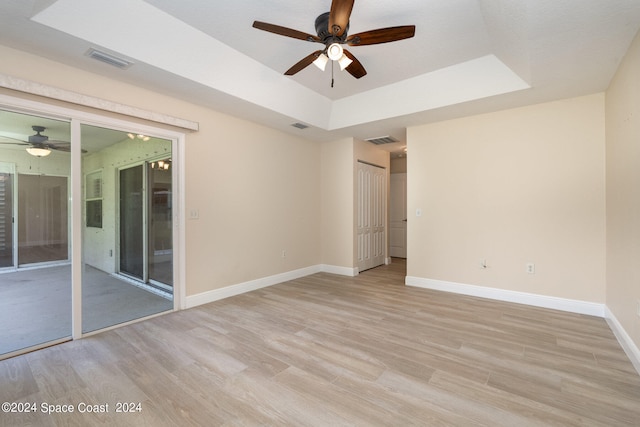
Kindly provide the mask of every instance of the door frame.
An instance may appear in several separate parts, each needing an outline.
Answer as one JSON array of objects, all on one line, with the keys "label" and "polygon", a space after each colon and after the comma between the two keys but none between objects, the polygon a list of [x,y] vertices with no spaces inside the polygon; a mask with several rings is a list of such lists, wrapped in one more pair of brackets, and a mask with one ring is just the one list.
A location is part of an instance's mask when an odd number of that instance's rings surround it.
[{"label": "door frame", "polygon": [[9,174],[11,177],[11,221],[10,225],[11,229],[11,243],[12,247],[11,252],[12,257],[10,266],[0,267],[0,271],[12,271],[17,269],[18,265],[18,253],[17,249],[18,237],[17,233],[18,221],[18,213],[16,200],[17,198],[17,177],[16,168],[14,163],[4,162],[0,161],[0,173]]}]

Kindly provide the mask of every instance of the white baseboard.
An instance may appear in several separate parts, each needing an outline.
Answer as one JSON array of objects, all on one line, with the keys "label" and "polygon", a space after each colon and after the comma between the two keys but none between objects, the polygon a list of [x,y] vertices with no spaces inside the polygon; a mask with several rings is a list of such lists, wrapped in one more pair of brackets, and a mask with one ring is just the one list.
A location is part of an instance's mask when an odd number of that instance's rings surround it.
[{"label": "white baseboard", "polygon": [[303,277],[320,272],[324,272],[352,277],[357,275],[357,269],[327,265],[316,265],[300,269],[274,275],[209,291],[186,297],[186,308],[190,308],[216,301],[255,290]]},{"label": "white baseboard", "polygon": [[353,268],[336,266],[328,265],[320,265],[320,271],[323,272],[340,275],[345,276],[354,277],[358,275],[358,268]]},{"label": "white baseboard", "polygon": [[546,308],[601,317],[605,317],[605,305],[596,303],[521,292],[472,285],[408,276],[405,279],[405,285],[473,296]]},{"label": "white baseboard", "polygon": [[613,332],[621,346],[629,358],[635,369],[640,375],[640,350],[633,341],[608,307],[605,307],[605,318],[609,326]]}]

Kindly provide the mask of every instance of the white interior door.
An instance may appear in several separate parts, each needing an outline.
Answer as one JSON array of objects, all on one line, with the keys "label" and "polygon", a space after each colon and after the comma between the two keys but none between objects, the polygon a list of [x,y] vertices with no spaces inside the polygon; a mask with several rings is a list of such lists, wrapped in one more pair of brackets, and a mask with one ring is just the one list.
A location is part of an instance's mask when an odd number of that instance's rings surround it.
[{"label": "white interior door", "polygon": [[407,258],[407,204],[406,200],[407,194],[407,173],[399,173],[397,174],[392,174],[390,178],[390,228],[389,232],[390,238],[390,257]]},{"label": "white interior door", "polygon": [[357,172],[358,195],[357,202],[357,268],[362,271],[384,264],[386,227],[386,169],[358,161]]}]

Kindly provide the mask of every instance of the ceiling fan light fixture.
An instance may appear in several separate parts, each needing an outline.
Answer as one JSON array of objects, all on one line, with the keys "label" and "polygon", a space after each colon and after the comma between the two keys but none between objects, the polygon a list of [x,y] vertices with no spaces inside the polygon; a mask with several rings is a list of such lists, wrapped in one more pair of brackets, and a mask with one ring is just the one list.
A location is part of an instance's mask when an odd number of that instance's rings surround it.
[{"label": "ceiling fan light fixture", "polygon": [[25,150],[31,155],[37,157],[45,157],[51,154],[51,150],[47,148],[43,147],[29,147]]},{"label": "ceiling fan light fixture", "polygon": [[341,58],[338,61],[341,71],[345,70],[353,61],[354,60],[352,60],[344,54],[343,54]]},{"label": "ceiling fan light fixture", "polygon": [[129,138],[133,140],[137,138],[138,139],[140,139],[144,141],[149,141],[150,139],[150,137],[142,134],[138,134],[128,133],[127,135]]},{"label": "ceiling fan light fixture", "polygon": [[327,49],[327,54],[329,58],[330,59],[334,61],[340,60],[344,55],[344,52],[342,46],[338,43],[332,43]]},{"label": "ceiling fan light fixture", "polygon": [[313,64],[319,68],[320,70],[324,71],[328,62],[329,58],[325,55],[321,53],[313,62]]}]

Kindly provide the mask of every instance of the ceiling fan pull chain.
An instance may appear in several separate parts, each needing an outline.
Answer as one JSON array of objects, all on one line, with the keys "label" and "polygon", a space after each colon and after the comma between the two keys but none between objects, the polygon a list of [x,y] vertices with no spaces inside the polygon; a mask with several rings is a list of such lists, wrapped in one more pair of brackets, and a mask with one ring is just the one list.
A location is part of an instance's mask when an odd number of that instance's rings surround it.
[{"label": "ceiling fan pull chain", "polygon": [[334,62],[336,61],[331,61],[331,69],[332,75],[331,84],[331,88],[335,87],[334,86]]}]

